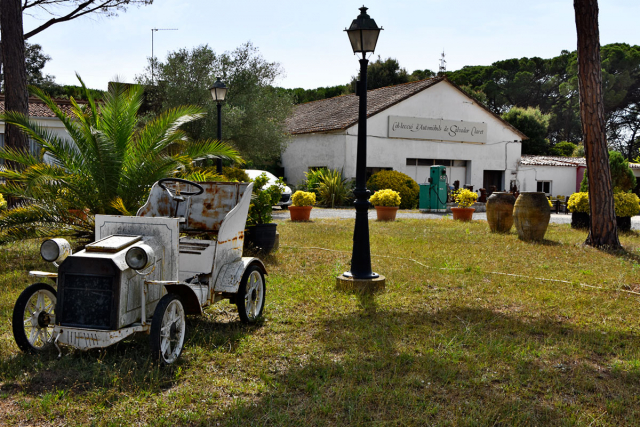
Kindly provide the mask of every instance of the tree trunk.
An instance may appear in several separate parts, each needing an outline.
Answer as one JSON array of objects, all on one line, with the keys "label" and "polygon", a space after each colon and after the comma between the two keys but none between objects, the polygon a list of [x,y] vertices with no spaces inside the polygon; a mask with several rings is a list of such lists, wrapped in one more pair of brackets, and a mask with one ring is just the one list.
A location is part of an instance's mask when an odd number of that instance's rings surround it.
[{"label": "tree trunk", "polygon": [[585,244],[597,247],[607,247],[616,249],[621,247],[618,239],[612,187],[605,130],[598,21],[598,7],[597,0],[574,0],[578,45],[578,75],[580,99],[580,110],[586,158],[589,187],[589,197],[591,212],[591,222],[590,231]]},{"label": "tree trunk", "polygon": [[[25,44],[23,36],[23,26],[21,0],[0,0],[0,27],[2,42],[2,60],[4,67],[5,110],[28,114],[28,98],[25,55]],[[5,143],[8,147],[28,149],[28,139],[18,128],[8,125],[5,129]]]}]

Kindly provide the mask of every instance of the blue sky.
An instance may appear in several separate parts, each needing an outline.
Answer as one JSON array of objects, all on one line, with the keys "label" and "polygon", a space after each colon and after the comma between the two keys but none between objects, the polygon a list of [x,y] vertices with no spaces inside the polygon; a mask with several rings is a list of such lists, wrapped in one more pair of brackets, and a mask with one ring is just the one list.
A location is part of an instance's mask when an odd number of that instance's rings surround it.
[{"label": "blue sky", "polygon": [[[286,75],[275,83],[284,87],[313,88],[347,83],[358,70],[357,58],[353,54],[344,30],[359,13],[362,2],[327,0],[318,2],[282,0],[269,1],[155,0],[151,6],[132,8],[114,18],[88,17],[55,25],[28,40],[42,45],[44,52],[53,57],[44,70],[63,84],[77,84],[75,73],[79,73],[90,87],[106,89],[108,82],[116,77],[129,83],[142,72],[151,54],[151,28],[178,28],[178,31],[159,31],[154,34],[154,55],[163,61],[168,52],[208,44],[217,52],[229,51],[250,40],[267,60],[280,63]],[[394,57],[410,72],[417,69],[437,70],[441,51],[445,51],[448,70],[455,70],[467,65],[487,65],[502,59],[539,56],[545,58],[556,56],[564,49],[576,50],[576,36],[572,0],[505,1],[439,0],[369,0],[365,4],[371,17],[383,28],[375,53],[383,58]],[[616,42],[640,45],[640,29],[636,23],[640,13],[640,0],[600,0],[600,29],[601,45]],[[25,32],[35,27],[45,16],[25,16]]]}]

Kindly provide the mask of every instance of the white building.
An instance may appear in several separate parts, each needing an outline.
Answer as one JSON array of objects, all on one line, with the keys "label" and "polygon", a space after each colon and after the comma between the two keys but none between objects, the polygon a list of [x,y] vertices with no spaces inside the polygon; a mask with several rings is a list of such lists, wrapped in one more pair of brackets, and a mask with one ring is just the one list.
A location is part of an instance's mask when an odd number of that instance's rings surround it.
[{"label": "white building", "polygon": [[[549,195],[557,196],[559,195],[568,196],[575,192],[579,192],[581,183],[586,169],[586,159],[582,157],[529,156],[522,156],[517,172],[518,188],[522,191],[543,191]],[[640,183],[640,164],[630,162],[629,166]]]},{"label": "white building", "polygon": [[[50,132],[68,140],[69,136],[63,124],[43,102],[36,98],[29,98],[29,118]],[[71,103],[67,100],[60,100],[56,99],[56,103],[60,109],[66,113],[71,113]],[[5,132],[5,123],[0,120],[0,146],[4,146]],[[5,114],[5,102],[4,95],[0,95],[0,113]],[[30,147],[33,153],[37,150],[37,146],[34,141],[30,141]],[[83,103],[81,100],[79,103]]]},{"label": "white building", "polygon": [[[475,190],[495,185],[499,189],[509,189],[516,179],[521,155],[521,142],[526,136],[502,119],[468,96],[458,87],[442,77],[430,79],[368,91],[367,132],[367,174],[383,169],[393,169],[409,175],[419,183],[427,182],[430,165],[446,165],[449,184],[459,181],[460,185],[472,185]],[[304,179],[304,173],[313,168],[324,167],[342,170],[345,177],[355,177],[356,161],[358,106],[359,97],[353,94],[298,105],[287,122],[288,131],[293,137],[281,157],[288,183],[297,184]]]}]

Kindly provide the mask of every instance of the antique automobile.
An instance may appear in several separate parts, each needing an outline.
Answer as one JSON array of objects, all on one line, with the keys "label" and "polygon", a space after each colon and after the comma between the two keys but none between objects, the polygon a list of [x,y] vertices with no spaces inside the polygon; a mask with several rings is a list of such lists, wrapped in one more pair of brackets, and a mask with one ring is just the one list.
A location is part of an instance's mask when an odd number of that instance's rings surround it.
[{"label": "antique automobile", "polygon": [[61,356],[60,344],[84,350],[109,346],[135,333],[150,334],[151,355],[163,364],[172,364],[181,354],[186,333],[185,315],[202,314],[204,307],[225,299],[236,304],[242,323],[255,323],[262,314],[265,302],[265,267],[259,258],[243,257],[244,230],[252,192],[252,183],[191,182],[179,179],[168,178],[156,182],[151,189],[146,204],[140,208],[135,216],[95,215],[95,241],[76,253],[72,253],[68,241],[59,238],[43,241],[40,251],[42,258],[58,267],[58,273],[31,271],[31,276],[56,280],[57,291],[47,283],[36,283],[26,288],[17,299],[13,314],[13,332],[16,343],[24,352],[37,352],[55,346]]}]

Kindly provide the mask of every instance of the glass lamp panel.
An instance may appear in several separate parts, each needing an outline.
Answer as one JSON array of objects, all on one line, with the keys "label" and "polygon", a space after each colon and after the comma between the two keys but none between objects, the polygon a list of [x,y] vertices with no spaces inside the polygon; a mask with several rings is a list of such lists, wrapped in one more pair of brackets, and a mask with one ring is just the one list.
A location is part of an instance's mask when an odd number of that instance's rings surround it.
[{"label": "glass lamp panel", "polygon": [[347,30],[347,31],[349,38],[354,54],[362,52],[361,31],[359,30]]},{"label": "glass lamp panel", "polygon": [[377,42],[378,37],[380,33],[380,29],[374,29],[372,30],[362,30],[363,50],[365,52],[374,52]]},{"label": "glass lamp panel", "polygon": [[218,101],[224,101],[226,96],[227,88],[219,87],[217,88],[215,88],[216,94],[216,95],[215,99]]}]

